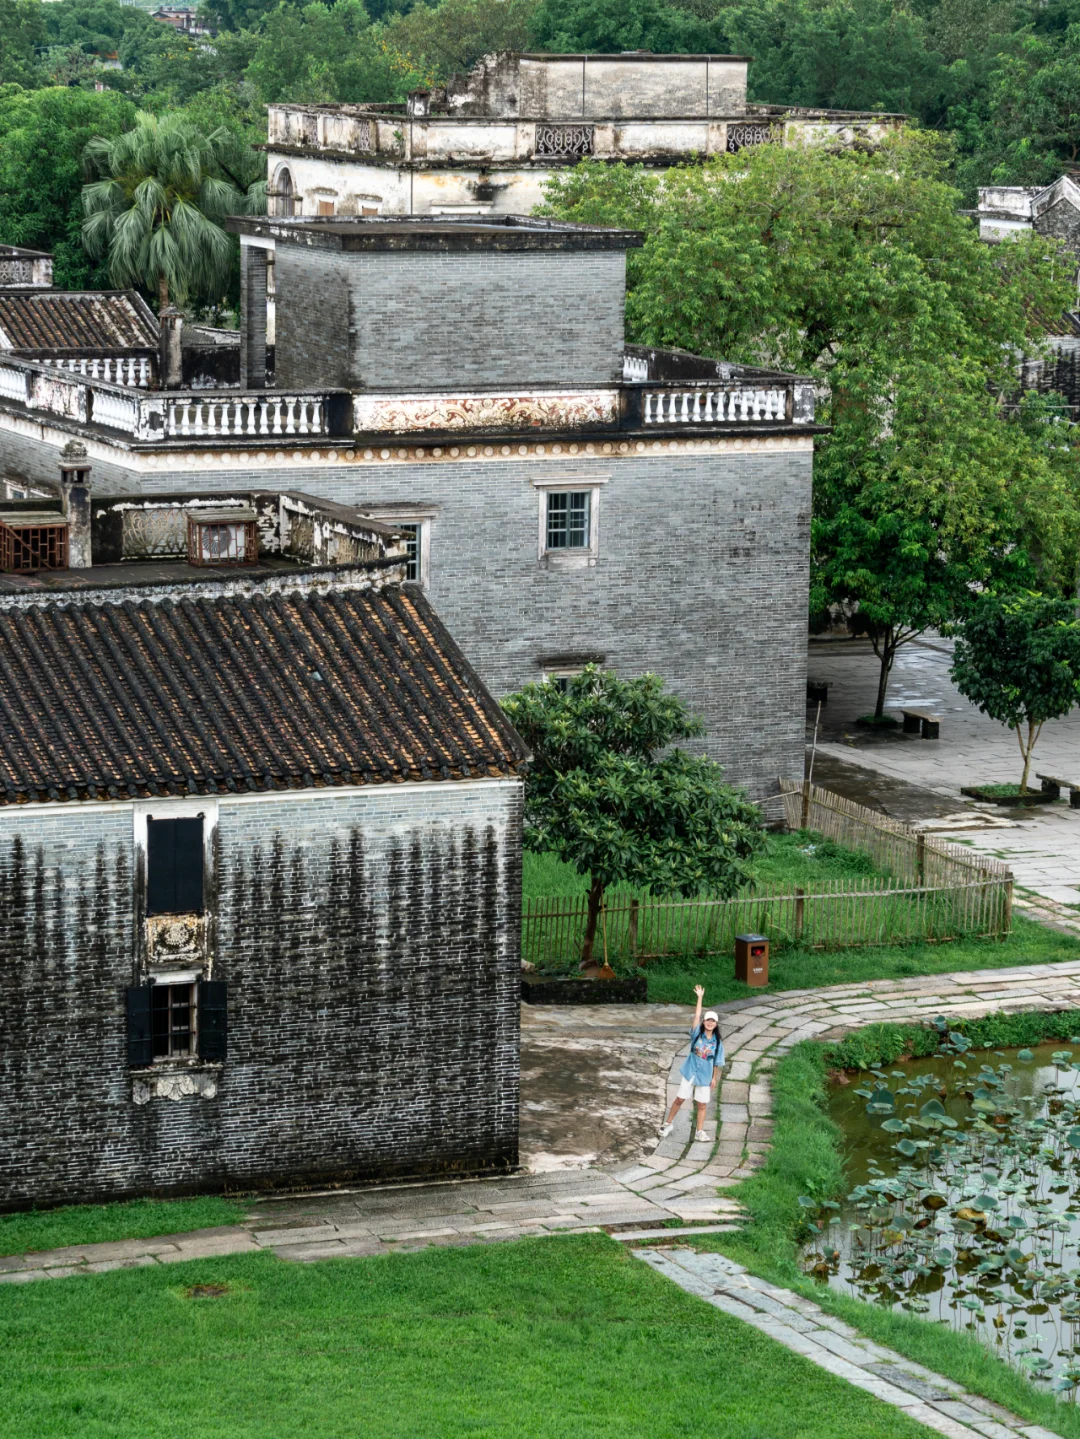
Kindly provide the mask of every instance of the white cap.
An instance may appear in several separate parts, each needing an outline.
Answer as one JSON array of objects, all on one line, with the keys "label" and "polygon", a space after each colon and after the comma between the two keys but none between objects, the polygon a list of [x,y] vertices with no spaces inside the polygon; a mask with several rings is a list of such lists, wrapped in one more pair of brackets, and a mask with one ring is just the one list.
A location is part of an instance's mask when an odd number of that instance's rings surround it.
[{"label": "white cap", "polygon": [[705,1013],[703,1017],[704,1020],[712,1019],[714,1022],[718,1023],[718,1014],[714,1011],[710,1010]]}]

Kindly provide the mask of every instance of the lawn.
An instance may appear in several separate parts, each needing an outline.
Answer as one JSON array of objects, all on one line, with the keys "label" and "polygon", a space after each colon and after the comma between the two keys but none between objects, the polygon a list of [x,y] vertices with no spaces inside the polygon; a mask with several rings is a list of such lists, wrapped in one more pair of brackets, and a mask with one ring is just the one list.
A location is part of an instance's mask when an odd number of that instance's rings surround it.
[{"label": "lawn", "polygon": [[1080,960],[1080,939],[1051,930],[1015,914],[1012,931],[1007,939],[965,939],[957,941],[816,951],[792,946],[773,951],[770,961],[770,984],[764,989],[751,989],[733,978],[733,959],[727,955],[689,956],[650,962],[646,967],[649,1001],[693,1003],[693,985],[704,984],[708,1002],[714,1004],[778,991],[971,970]]},{"label": "lawn", "polygon": [[[753,889],[788,889],[817,882],[828,882],[876,873],[870,856],[849,850],[809,832],[793,833],[766,833],[764,851],[753,864]],[[526,851],[523,858],[523,898],[572,896],[587,893],[589,879],[551,853],[538,854]],[[612,887],[611,896],[638,893],[630,885]]]},{"label": "lawn", "polygon": [[[602,1236],[581,1236],[300,1265],[257,1254],[0,1289],[0,1435],[29,1439],[333,1439],[364,1435],[407,1439],[679,1439],[703,1433],[714,1439],[929,1439],[927,1429],[686,1293]],[[218,1297],[191,1297],[193,1285],[226,1287]]]},{"label": "lawn", "polygon": [[218,1196],[200,1196],[188,1199],[172,1200],[142,1199],[124,1203],[66,1206],[50,1210],[0,1214],[0,1255],[133,1238],[146,1238],[236,1223],[244,1214],[246,1206],[237,1201]]}]

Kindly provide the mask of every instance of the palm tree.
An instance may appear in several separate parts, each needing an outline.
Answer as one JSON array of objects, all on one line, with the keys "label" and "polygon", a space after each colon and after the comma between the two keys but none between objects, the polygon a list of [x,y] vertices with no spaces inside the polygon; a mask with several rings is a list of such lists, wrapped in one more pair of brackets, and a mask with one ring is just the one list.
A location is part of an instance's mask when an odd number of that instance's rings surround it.
[{"label": "palm tree", "polygon": [[140,284],[157,295],[162,309],[172,300],[182,304],[191,292],[216,299],[226,287],[234,247],[222,224],[227,215],[265,212],[265,181],[241,187],[228,163],[236,139],[224,127],[205,137],[180,114],[159,118],[140,111],[133,129],[114,138],[93,138],[84,150],[84,168],[91,178],[81,191],[85,218],[81,229],[86,250],[97,259],[107,255],[110,278],[120,288]]}]

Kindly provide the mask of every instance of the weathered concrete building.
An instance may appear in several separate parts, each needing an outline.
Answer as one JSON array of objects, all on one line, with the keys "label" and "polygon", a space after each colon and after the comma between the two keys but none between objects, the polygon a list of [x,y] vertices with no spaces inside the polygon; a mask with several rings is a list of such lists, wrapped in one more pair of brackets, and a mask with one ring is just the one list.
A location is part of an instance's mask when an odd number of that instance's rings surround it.
[{"label": "weathered concrete building", "polygon": [[[998,244],[1032,234],[1061,241],[1080,262],[1080,186],[1075,175],[1065,175],[1045,187],[985,187],[978,190],[979,203],[974,215],[979,225],[980,238],[989,244]],[[1063,395],[1075,412],[1080,410],[1080,312],[1068,312],[1050,323],[1044,352],[1025,359],[1019,368],[1020,388]]]},{"label": "weathered concrete building", "polygon": [[[417,587],[405,584],[398,536],[354,512],[295,493],[236,490],[89,500],[84,458],[67,454],[62,505],[0,504],[0,511],[0,807],[0,1208],[131,1195],[504,1167],[517,1163],[520,858],[523,747]],[[72,571],[18,563],[47,544],[94,561]]]},{"label": "weathered concrete building", "polygon": [[279,216],[500,214],[529,213],[542,201],[544,185],[553,173],[584,158],[641,164],[662,170],[692,159],[766,143],[793,145],[823,141],[845,144],[877,140],[905,117],[873,112],[840,112],[752,104],[747,101],[748,57],[719,55],[655,55],[637,52],[611,55],[503,54],[490,56],[440,90],[413,92],[406,105],[278,104],[269,106],[268,179],[273,209]]},{"label": "weathered concrete building", "polygon": [[[775,795],[780,774],[801,774],[805,724],[805,648],[814,401],[811,380],[684,354],[624,346],[625,253],[641,239],[632,233],[515,217],[414,219],[236,220],[243,256],[242,384],[208,389],[121,386],[65,372],[42,362],[0,357],[0,449],[9,481],[39,487],[54,477],[59,450],[73,435],[85,441],[94,467],[95,496],[231,492],[235,486],[292,489],[361,510],[408,533],[410,577],[422,586],[488,687],[497,695],[597,660],[627,675],[658,672],[706,723],[702,747],[757,799]],[[266,358],[269,276],[278,292],[275,370]]]}]

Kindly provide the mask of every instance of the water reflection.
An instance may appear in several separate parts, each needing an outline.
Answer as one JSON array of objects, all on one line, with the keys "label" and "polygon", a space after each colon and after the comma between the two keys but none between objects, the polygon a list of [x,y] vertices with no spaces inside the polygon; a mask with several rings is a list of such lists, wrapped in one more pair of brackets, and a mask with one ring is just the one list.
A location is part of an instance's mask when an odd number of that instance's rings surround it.
[{"label": "water reflection", "polygon": [[853,1077],[831,1089],[829,1113],[845,1134],[852,1191],[844,1204],[821,1204],[809,1195],[801,1200],[818,1232],[804,1256],[807,1270],[845,1292],[973,1332],[1036,1378],[1075,1400],[1080,1386],[1080,1035],[1066,1047],[1050,1044],[1031,1050],[970,1052],[961,1035],[943,1033],[941,1054]]}]

